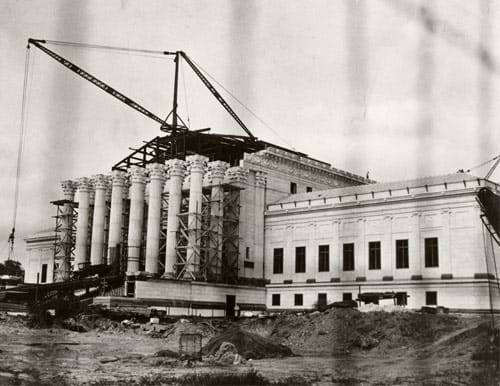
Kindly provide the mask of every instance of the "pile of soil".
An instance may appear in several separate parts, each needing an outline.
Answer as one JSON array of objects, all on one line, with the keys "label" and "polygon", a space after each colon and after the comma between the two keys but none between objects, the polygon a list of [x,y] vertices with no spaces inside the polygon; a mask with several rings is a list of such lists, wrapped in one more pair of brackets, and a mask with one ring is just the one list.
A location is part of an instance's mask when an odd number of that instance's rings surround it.
[{"label": "pile of soil", "polygon": [[304,354],[310,353],[321,354],[342,354],[365,350],[379,350],[383,352],[394,349],[411,347],[416,348],[425,346],[465,326],[463,319],[447,314],[439,314],[435,315],[412,312],[386,312],[382,311],[362,313],[354,309],[331,309],[321,313],[317,312],[300,315],[292,314],[282,314],[272,320],[255,320],[245,325],[246,329],[274,339],[290,347],[296,352]]},{"label": "pile of soil", "polygon": [[237,327],[234,327],[227,330],[223,333],[213,338],[207,343],[203,349],[203,352],[207,355],[215,355],[224,342],[228,342],[234,345],[239,354],[243,356],[246,359],[254,359],[273,358],[290,356],[294,355],[291,349],[281,344],[277,343],[272,340],[250,332],[245,331]]}]

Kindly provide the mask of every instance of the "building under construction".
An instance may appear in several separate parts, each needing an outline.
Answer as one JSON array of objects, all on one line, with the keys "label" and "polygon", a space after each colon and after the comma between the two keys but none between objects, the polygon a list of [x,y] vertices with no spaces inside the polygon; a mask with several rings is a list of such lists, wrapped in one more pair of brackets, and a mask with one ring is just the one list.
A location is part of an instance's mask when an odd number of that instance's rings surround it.
[{"label": "building under construction", "polygon": [[[240,310],[298,310],[355,298],[363,292],[393,292],[398,303],[414,308],[425,305],[446,307],[458,310],[500,310],[500,298],[497,267],[500,263],[498,237],[500,188],[491,181],[463,173],[390,183],[379,183],[333,167],[299,152],[277,146],[255,138],[184,52],[175,52],[175,61],[186,60],[207,87],[246,132],[245,136],[211,134],[208,130],[190,131],[178,120],[175,100],[170,123],[160,119],[165,134],[152,139],[110,168],[112,174],[82,177],[62,182],[62,195],[55,202],[55,231],[41,233],[27,239],[28,251],[26,281],[43,283],[74,281],[93,274],[114,274],[123,277],[123,285],[93,300],[110,306],[137,307],[164,307],[168,313],[218,316]],[[77,74],[150,118],[157,117],[85,71],[46,48],[44,41],[29,40],[32,44]]]}]

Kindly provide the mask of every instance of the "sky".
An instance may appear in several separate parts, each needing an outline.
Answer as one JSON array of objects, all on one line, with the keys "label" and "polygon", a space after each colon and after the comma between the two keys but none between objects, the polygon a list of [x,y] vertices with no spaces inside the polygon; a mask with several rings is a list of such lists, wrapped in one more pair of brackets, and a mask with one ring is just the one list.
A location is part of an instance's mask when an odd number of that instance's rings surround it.
[{"label": "sky", "polygon": [[[7,240],[12,224],[27,38],[168,51],[183,50],[225,89],[216,86],[254,135],[263,140],[295,149],[343,169],[383,182],[451,173],[477,165],[500,153],[498,87],[500,71],[495,67],[500,48],[500,4],[486,0],[270,0],[140,0],[77,1],[59,0],[1,0],[0,5],[0,160],[4,166],[0,178],[0,241],[0,259],[7,255]],[[16,234],[15,256],[23,261],[25,246],[21,239],[35,232],[54,227],[55,208],[49,201],[63,198],[59,181],[110,172],[113,165],[136,147],[160,134],[158,124],[124,105],[61,66],[35,47],[29,49],[28,86]],[[169,114],[172,102],[174,65],[170,57],[129,54],[64,46],[46,45],[50,49],[71,60],[163,118]],[[244,134],[185,64],[180,75],[179,113],[192,129],[211,127],[215,133]],[[471,172],[484,177],[489,165]],[[491,178],[498,182],[498,170]],[[243,103],[243,108],[227,91]]]}]

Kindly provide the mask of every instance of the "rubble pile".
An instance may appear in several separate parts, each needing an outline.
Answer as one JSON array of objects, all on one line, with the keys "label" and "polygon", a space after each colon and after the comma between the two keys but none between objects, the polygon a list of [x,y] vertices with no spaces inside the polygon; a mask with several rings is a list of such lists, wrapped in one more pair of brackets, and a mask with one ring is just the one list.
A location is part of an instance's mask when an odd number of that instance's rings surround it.
[{"label": "rubble pile", "polygon": [[379,350],[383,351],[403,347],[418,347],[434,341],[447,334],[460,328],[460,321],[456,316],[444,315],[434,315],[411,312],[387,312],[379,311],[362,313],[354,309],[331,309],[322,313],[316,312],[301,315],[291,314],[282,314],[275,319],[269,335],[301,353],[335,354],[351,352],[361,350]]},{"label": "rubble pile", "polygon": [[211,339],[205,346],[203,350],[206,355],[221,355],[220,350],[224,348],[228,350],[234,348],[236,352],[246,359],[254,359],[273,358],[290,356],[294,355],[291,349],[271,339],[249,332],[243,330],[238,327],[232,327],[223,333]]}]

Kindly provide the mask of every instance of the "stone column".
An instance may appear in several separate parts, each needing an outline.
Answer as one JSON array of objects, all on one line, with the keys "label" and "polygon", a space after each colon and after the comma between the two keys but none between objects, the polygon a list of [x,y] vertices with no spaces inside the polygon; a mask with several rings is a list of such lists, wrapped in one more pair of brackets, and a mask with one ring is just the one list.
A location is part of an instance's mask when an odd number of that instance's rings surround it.
[{"label": "stone column", "polygon": [[176,246],[177,242],[177,234],[179,227],[179,220],[178,216],[180,212],[182,193],[182,187],[185,170],[185,163],[183,160],[175,159],[167,160],[167,166],[169,173],[169,196],[167,222],[166,258],[165,259],[165,270],[164,277],[169,278],[175,277],[175,265],[177,262]]},{"label": "stone column", "polygon": [[190,175],[189,205],[188,212],[188,244],[186,258],[187,264],[185,268],[185,278],[194,278],[195,273],[200,269],[200,236],[201,228],[202,196],[203,177],[208,160],[207,157],[196,154],[186,157],[187,168]]},{"label": "stone column", "polygon": [[265,200],[266,178],[265,173],[257,171],[255,175],[255,210],[254,214],[255,222],[254,228],[255,236],[255,242],[254,251],[250,251],[254,258],[254,277],[263,278],[264,240],[264,222]]},{"label": "stone column", "polygon": [[93,188],[90,179],[85,177],[77,179],[78,205],[78,214],[76,224],[75,256],[74,270],[79,270],[79,264],[85,264],[88,260],[88,254],[87,256],[88,244],[89,216],[90,216],[90,194]]},{"label": "stone column", "polygon": [[[226,252],[223,263],[227,271],[223,272],[224,275],[238,275],[238,264],[239,252],[237,248],[235,249],[235,244],[239,247],[239,240],[247,234],[248,226],[253,226],[253,224],[249,224],[246,220],[246,210],[248,206],[245,200],[246,195],[241,191],[236,191],[232,194],[239,194],[240,198],[240,208],[238,230],[238,234],[230,234],[226,235],[226,242],[224,247]],[[247,188],[248,177],[249,171],[239,166],[229,168],[226,172],[225,181],[228,183],[238,188],[243,189]]]},{"label": "stone column", "polygon": [[65,202],[63,206],[62,216],[61,249],[63,260],[59,262],[60,266],[59,272],[62,280],[68,280],[70,276],[71,266],[71,251],[73,242],[72,237],[73,208],[73,204],[75,196],[75,192],[77,187],[75,182],[70,180],[62,181],[61,184]]},{"label": "stone column", "polygon": [[210,267],[210,273],[218,275],[222,274],[222,253],[223,231],[223,207],[224,189],[222,185],[224,181],[225,171],[230,167],[228,163],[221,161],[214,161],[209,163],[208,162],[209,176],[209,182],[211,186],[211,212],[210,229],[213,234],[210,240],[210,258],[211,262]]},{"label": "stone column", "polygon": [[145,271],[154,274],[158,273],[158,265],[160,234],[160,227],[162,203],[162,194],[166,178],[165,173],[165,168],[164,164],[154,163],[147,166],[148,167],[150,179],[149,190],[149,200],[147,226],[146,251]]},{"label": "stone column", "polygon": [[127,186],[127,173],[121,171],[115,170],[112,176],[112,183],[111,202],[109,226],[108,246],[107,261],[108,265],[113,265],[119,256],[119,248],[122,241],[123,211],[123,205],[124,191]]},{"label": "stone column", "polygon": [[105,220],[106,212],[106,191],[109,185],[109,177],[101,174],[93,176],[95,189],[94,208],[92,228],[91,250],[90,257],[91,265],[99,265],[104,263]]},{"label": "stone column", "polygon": [[139,271],[140,265],[139,266],[142,241],[142,237],[144,214],[144,193],[146,181],[146,172],[144,168],[133,166],[129,169],[130,174],[131,184],[129,193],[130,201],[129,226],[128,233],[128,250],[127,273],[134,273]]}]

